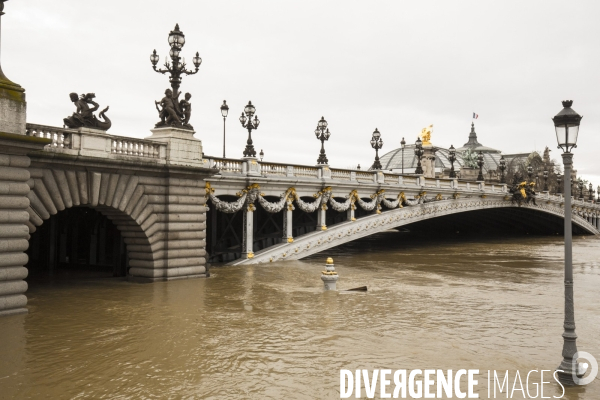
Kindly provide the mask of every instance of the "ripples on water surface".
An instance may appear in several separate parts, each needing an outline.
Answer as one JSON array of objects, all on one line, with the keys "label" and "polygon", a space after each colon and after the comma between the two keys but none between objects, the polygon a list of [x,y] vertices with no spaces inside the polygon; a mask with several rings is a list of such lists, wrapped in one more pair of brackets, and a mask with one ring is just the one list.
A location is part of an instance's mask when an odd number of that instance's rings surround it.
[{"label": "ripples on water surface", "polygon": [[[302,260],[247,267],[212,268],[210,278],[141,285],[107,278],[30,284],[28,315],[0,319],[0,398],[99,398],[339,399],[339,369],[418,369],[494,369],[526,372],[532,369],[554,369],[561,360],[563,309],[563,289],[562,238],[473,239],[460,241],[431,241],[427,246],[407,239],[406,233],[388,232]],[[600,239],[576,237],[574,248],[576,317],[579,349],[594,354],[600,361]],[[338,289],[368,285],[368,293],[323,292],[320,275],[325,257],[333,256],[340,276]],[[600,399],[600,384],[597,379],[590,386],[569,391],[569,399]],[[480,398],[487,398],[486,374],[479,376]]]}]

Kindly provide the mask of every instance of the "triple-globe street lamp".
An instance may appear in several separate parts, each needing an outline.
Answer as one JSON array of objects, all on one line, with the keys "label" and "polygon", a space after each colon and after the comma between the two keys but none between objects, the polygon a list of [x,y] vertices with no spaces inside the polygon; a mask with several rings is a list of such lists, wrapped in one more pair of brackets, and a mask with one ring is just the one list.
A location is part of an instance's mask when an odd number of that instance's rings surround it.
[{"label": "triple-globe street lamp", "polygon": [[562,156],[564,167],[564,228],[565,250],[565,279],[564,283],[565,295],[565,311],[562,355],[563,359],[557,370],[558,378],[564,385],[575,385],[574,379],[578,374],[578,368],[575,356],[577,352],[575,326],[573,294],[574,296],[572,258],[572,227],[571,186],[569,178],[571,174],[573,155],[570,151],[576,147],[581,116],[571,108],[573,100],[562,101],[563,109],[553,119],[559,149],[563,150]]},{"label": "triple-globe street lamp", "polygon": [[505,175],[506,165],[506,161],[503,155],[501,155],[501,157],[499,161],[499,167],[498,167],[500,171],[500,183],[506,183]]},{"label": "triple-globe street lamp", "polygon": [[452,144],[449,149],[449,160],[451,163],[451,167],[450,171],[449,178],[456,178],[456,175],[454,167],[454,163],[456,160],[456,150]]},{"label": "triple-globe street lamp", "polygon": [[477,181],[483,182],[484,180],[483,172],[484,160],[484,156],[482,151],[480,151],[477,157],[477,164],[479,168],[479,173],[477,179]]},{"label": "triple-globe street lamp", "polygon": [[[254,148],[252,139],[251,134],[252,130],[256,130],[259,126],[260,122],[255,114],[256,109],[255,109],[250,100],[248,104],[244,109],[239,119],[242,126],[248,130],[248,135],[247,144],[243,153],[243,157],[256,157],[256,152]],[[252,116],[255,116],[253,121]]]},{"label": "triple-globe street lamp", "polygon": [[415,174],[421,175],[423,172],[421,161],[424,151],[422,147],[422,142],[419,136],[417,140],[415,143],[415,148],[414,152],[416,157],[417,157],[417,166],[415,170]]},{"label": "triple-globe street lamp", "polygon": [[381,139],[381,135],[377,128],[376,128],[372,135],[372,138],[370,142],[373,149],[375,149],[376,153],[375,159],[373,164],[371,168],[373,170],[381,170],[382,166],[380,162],[378,154],[378,150],[382,148],[383,144],[383,140]]},{"label": "triple-globe street lamp", "polygon": [[321,141],[321,147],[320,154],[317,161],[318,164],[324,164],[324,165],[328,164],[328,160],[325,153],[324,145],[324,141],[328,140],[330,136],[329,128],[327,128],[328,124],[326,120],[322,117],[318,123],[317,127],[315,131],[316,138]]},{"label": "triple-globe street lamp", "polygon": [[176,101],[179,95],[179,89],[181,82],[182,75],[192,75],[197,73],[202,62],[198,52],[196,54],[192,59],[195,69],[194,71],[188,70],[186,68],[185,58],[180,57],[180,53],[185,43],[185,37],[178,24],[176,24],[174,30],[169,33],[168,42],[171,48],[169,54],[171,61],[170,63],[167,57],[165,57],[164,69],[157,69],[156,66],[160,59],[155,49],[149,58],[155,71],[164,74],[168,72],[170,75],[169,81],[173,91],[173,97]]}]

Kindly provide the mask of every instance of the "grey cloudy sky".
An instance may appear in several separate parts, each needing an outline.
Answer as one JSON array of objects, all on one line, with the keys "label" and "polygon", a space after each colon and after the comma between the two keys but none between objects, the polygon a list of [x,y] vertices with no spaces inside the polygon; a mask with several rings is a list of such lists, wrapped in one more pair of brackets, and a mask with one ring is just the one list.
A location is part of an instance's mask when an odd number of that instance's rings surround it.
[{"label": "grey cloudy sky", "polygon": [[192,92],[192,122],[208,156],[222,154],[222,121],[219,108],[224,98],[231,108],[227,124],[227,156],[241,158],[247,133],[236,120],[249,99],[255,104],[261,124],[254,137],[257,150],[264,149],[268,161],[315,164],[320,146],[313,133],[320,116],[327,118],[332,135],[325,147],[332,167],[369,166],[375,154],[368,142],[376,126],[385,142],[382,154],[397,147],[403,135],[411,144],[425,125],[434,124],[433,143],[441,147],[466,143],[473,111],[479,114],[476,127],[481,143],[511,153],[551,147],[553,158],[559,158],[551,119],[561,108],[560,100],[574,99],[573,108],[584,116],[574,166],[585,177],[600,185],[600,92],[598,75],[600,70],[600,2],[596,1],[350,1],[154,1],[24,0],[7,2],[3,19],[2,64],[7,76],[27,89],[28,122],[59,126],[74,110],[68,92],[95,92],[101,108],[110,104],[111,134],[145,138],[158,119],[154,103],[169,85],[167,77],[153,72],[148,57],[154,48],[162,58],[168,53],[167,34],[178,22],[187,39],[182,53],[188,61],[198,50],[204,61],[197,75],[183,78],[182,92]]}]

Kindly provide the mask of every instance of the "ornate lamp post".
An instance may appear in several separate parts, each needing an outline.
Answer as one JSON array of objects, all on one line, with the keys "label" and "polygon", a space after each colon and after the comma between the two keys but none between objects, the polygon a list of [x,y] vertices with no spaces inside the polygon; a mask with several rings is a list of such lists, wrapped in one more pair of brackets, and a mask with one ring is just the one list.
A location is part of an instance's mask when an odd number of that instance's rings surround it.
[{"label": "ornate lamp post", "polygon": [[548,188],[547,181],[549,175],[549,171],[548,170],[544,170],[543,173],[544,182],[544,186],[543,191],[548,192]]},{"label": "ornate lamp post", "polygon": [[[260,122],[255,114],[255,109],[250,100],[248,104],[244,109],[239,119],[239,120],[243,127],[247,129],[249,134],[247,140],[247,144],[243,153],[243,157],[256,157],[256,152],[254,148],[253,143],[251,136],[252,130],[256,130],[259,126]],[[254,120],[251,119],[254,114]]]},{"label": "ornate lamp post", "polygon": [[[183,75],[192,75],[197,73],[202,62],[198,52],[192,59],[195,70],[187,70],[185,60],[180,57],[180,53],[185,43],[185,35],[180,31],[178,23],[173,30],[169,33],[168,42],[171,48],[169,52],[170,61],[165,57],[164,69],[157,69],[157,65],[160,59],[155,49],[149,58],[155,71],[162,74],[169,73],[169,80],[172,89],[171,96],[166,93],[166,98],[160,102],[163,108],[159,113],[161,116],[161,120],[156,127],[168,125],[186,129],[191,128],[188,125],[191,108],[189,104],[189,98],[192,95],[186,94],[186,109],[182,111],[178,99],[180,94],[179,89]],[[178,117],[179,121],[174,117]]]},{"label": "ornate lamp post", "polygon": [[505,160],[503,155],[502,155],[499,161],[499,167],[501,176],[500,179],[500,183],[506,183],[505,175],[506,165],[506,160]]},{"label": "ornate lamp post", "polygon": [[223,158],[225,158],[226,157],[225,152],[225,142],[226,144],[225,137],[225,128],[226,116],[227,118],[229,108],[227,104],[226,105],[226,100],[223,100],[223,104],[220,108],[224,123],[223,132]]},{"label": "ornate lamp post", "polygon": [[597,200],[598,201],[600,202],[600,184],[597,188],[597,191],[596,192],[598,197]]},{"label": "ornate lamp post", "polygon": [[527,167],[527,170],[529,182],[532,182],[533,168],[531,165]]},{"label": "ornate lamp post", "polygon": [[456,160],[456,151],[452,144],[449,149],[449,160],[451,163],[451,168],[449,176],[451,178],[456,178],[456,174],[455,172],[454,165],[453,165]]},{"label": "ornate lamp post", "polygon": [[262,149],[261,148],[259,155],[261,163],[262,162],[264,155],[264,153]]},{"label": "ornate lamp post", "polygon": [[595,200],[594,199],[594,194],[593,187],[592,183],[589,183],[589,187],[588,188],[589,194],[588,199],[591,201]]},{"label": "ornate lamp post", "polygon": [[477,179],[477,181],[484,181],[484,179],[482,169],[484,165],[484,157],[482,151],[480,151],[477,157],[477,164],[479,168],[479,173]]},{"label": "ornate lamp post", "polygon": [[371,168],[371,169],[375,170],[379,170],[383,168],[380,162],[378,154],[378,150],[382,148],[383,144],[383,142],[381,138],[381,135],[377,128],[376,128],[372,135],[372,138],[370,142],[372,147],[376,150],[376,153],[375,160]]},{"label": "ornate lamp post", "polygon": [[579,127],[582,117],[571,108],[573,101],[563,101],[563,109],[553,119],[558,145],[563,151],[562,155],[564,167],[564,208],[565,212],[564,225],[565,251],[565,312],[562,355],[563,359],[558,369],[558,375],[561,382],[568,385],[574,385],[574,378],[578,372],[575,363],[574,356],[577,352],[574,313],[573,290],[572,247],[572,232],[571,187],[570,180],[573,155],[570,151],[576,147]]},{"label": "ornate lamp post", "polygon": [[402,162],[401,169],[401,174],[404,174],[404,151],[406,143],[403,137],[400,143],[401,145],[401,164]]},{"label": "ornate lamp post", "polygon": [[557,175],[557,186],[556,193],[562,193],[561,183],[563,176],[561,175]]},{"label": "ornate lamp post", "polygon": [[422,142],[420,138],[419,136],[415,144],[415,148],[414,152],[417,157],[417,166],[415,170],[415,174],[423,174],[423,171],[421,163],[421,159],[424,153],[424,151],[422,147]]},{"label": "ornate lamp post", "polygon": [[316,138],[321,141],[321,147],[320,154],[317,161],[318,164],[328,164],[328,160],[325,153],[324,146],[324,141],[328,140],[330,136],[329,128],[328,130],[327,126],[328,124],[326,120],[322,117],[318,123],[317,127],[315,131]]},{"label": "ornate lamp post", "polygon": [[583,193],[584,183],[582,179],[580,177],[577,183],[580,193],[579,199],[583,200]]}]

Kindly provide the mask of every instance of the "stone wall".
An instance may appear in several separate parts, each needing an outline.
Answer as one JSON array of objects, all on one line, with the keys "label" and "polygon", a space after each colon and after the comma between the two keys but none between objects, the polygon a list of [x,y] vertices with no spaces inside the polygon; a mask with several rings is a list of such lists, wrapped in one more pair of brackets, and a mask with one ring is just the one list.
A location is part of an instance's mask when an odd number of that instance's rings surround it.
[{"label": "stone wall", "polygon": [[27,284],[24,280],[27,276],[27,270],[24,266],[27,262],[27,256],[24,252],[28,247],[29,231],[26,224],[29,218],[26,210],[29,204],[26,196],[29,191],[28,181],[30,176],[27,168],[31,162],[27,156],[17,155],[0,154],[0,315],[26,312],[27,300],[24,293],[27,289]]}]

